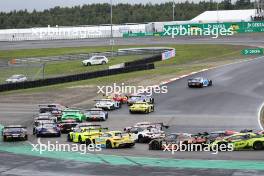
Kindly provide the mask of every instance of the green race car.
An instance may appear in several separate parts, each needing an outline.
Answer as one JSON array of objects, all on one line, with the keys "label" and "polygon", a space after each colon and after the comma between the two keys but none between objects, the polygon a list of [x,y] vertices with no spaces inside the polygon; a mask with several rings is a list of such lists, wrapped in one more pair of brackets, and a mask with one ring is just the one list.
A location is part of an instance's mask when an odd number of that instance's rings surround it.
[{"label": "green race car", "polygon": [[78,122],[83,122],[81,121],[86,120],[86,115],[85,117],[84,113],[79,110],[73,109],[65,109],[64,111],[63,109],[61,120],[63,121],[71,119],[76,120]]},{"label": "green race car", "polygon": [[90,126],[78,128],[68,134],[68,140],[69,142],[80,143],[84,143],[88,144],[95,143],[95,138],[100,136],[101,135],[103,130],[107,130],[107,128],[102,128],[101,125],[92,125]]},{"label": "green race car", "polygon": [[212,149],[215,149],[216,147],[220,148],[221,145],[223,148],[232,146],[233,150],[253,149],[256,150],[263,150],[264,148],[264,137],[261,135],[255,133],[251,133],[251,132],[249,133],[239,133],[226,137],[222,139],[216,140],[210,145]]}]

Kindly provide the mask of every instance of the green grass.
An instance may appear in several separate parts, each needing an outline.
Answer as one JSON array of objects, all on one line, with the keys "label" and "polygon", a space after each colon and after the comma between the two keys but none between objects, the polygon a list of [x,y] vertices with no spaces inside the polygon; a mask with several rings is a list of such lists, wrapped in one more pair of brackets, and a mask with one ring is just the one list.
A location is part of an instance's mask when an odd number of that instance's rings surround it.
[{"label": "green grass", "polygon": [[71,47],[57,48],[53,48],[35,49],[25,49],[13,50],[9,50],[1,51],[0,54],[0,59],[8,59],[33,57],[52,56],[62,55],[69,54],[89,53],[92,52],[100,52],[107,51],[111,50],[109,46],[105,46],[101,47],[97,46],[99,47]]},{"label": "green grass", "polygon": [[[75,82],[49,86],[31,89],[15,91],[16,92],[32,92],[47,91],[51,89],[62,89],[70,86],[85,85],[89,84],[96,85],[110,84],[114,82],[127,82],[134,79],[155,79],[165,75],[170,76],[170,75],[185,74],[189,72],[194,71],[208,67],[208,63],[212,63],[220,61],[226,61],[231,62],[234,60],[241,59],[245,57],[240,54],[240,51],[245,48],[245,46],[223,45],[202,45],[192,44],[188,45],[164,45],[160,47],[171,47],[175,48],[177,53],[175,58],[170,59],[165,61],[155,62],[156,69],[152,70],[142,71],[117,75]],[[83,67],[80,63],[80,61],[68,61],[66,62],[55,63],[47,65],[46,70],[46,74],[50,76],[53,75],[69,74],[73,74],[88,71],[86,70],[92,71],[100,69],[103,69],[107,66],[101,66]],[[110,65],[127,61],[138,59],[139,56],[126,56],[119,58],[115,58],[111,61]],[[77,47],[76,50],[72,50],[72,52],[78,52],[83,50]],[[116,46],[116,48],[123,48],[127,46]],[[90,47],[90,50],[98,48],[96,47]],[[57,49],[59,53],[63,49]],[[129,46],[132,47],[139,47],[137,46]]]},{"label": "green grass", "polygon": [[[67,61],[63,62],[57,61],[59,62],[54,62],[46,63],[44,71],[45,75],[45,78],[49,77],[53,77],[65,75],[76,74],[80,73],[96,71],[106,69],[111,65],[113,65],[121,63],[140,59],[141,58],[148,56],[146,55],[134,55],[132,56],[123,56],[113,57],[109,59],[109,63],[104,65],[89,66],[87,67],[82,65],[81,60]],[[28,78],[33,79],[41,79],[42,75],[43,69],[41,65],[37,66],[29,66],[31,65],[24,67],[18,67],[4,68],[0,69],[0,83],[5,82],[6,78],[7,78],[15,74],[23,74],[27,76]]]}]

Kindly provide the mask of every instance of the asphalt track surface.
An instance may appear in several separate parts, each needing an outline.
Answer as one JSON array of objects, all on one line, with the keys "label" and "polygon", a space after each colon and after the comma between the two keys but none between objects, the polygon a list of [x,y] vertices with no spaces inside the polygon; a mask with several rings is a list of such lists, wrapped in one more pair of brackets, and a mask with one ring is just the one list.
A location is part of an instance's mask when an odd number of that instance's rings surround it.
[{"label": "asphalt track surface", "polygon": [[[254,34],[246,35],[248,34],[229,36],[221,36],[217,38],[213,38],[209,36],[187,36],[174,38],[168,37],[161,37],[131,38],[114,38],[114,45],[153,45],[176,44],[228,44],[241,45],[260,46],[264,46],[263,34],[261,33],[259,34]],[[6,42],[0,42],[0,50],[24,49],[39,48],[47,48],[70,47],[93,46],[105,46],[110,45],[110,39],[101,38],[103,39],[87,39],[65,40],[39,41],[28,41]]]},{"label": "asphalt track surface", "polygon": [[[212,131],[227,129],[241,130],[245,128],[260,129],[257,115],[259,107],[263,103],[264,91],[264,58],[260,58],[251,61],[239,63],[221,67],[194,75],[207,77],[213,80],[213,87],[198,89],[188,89],[186,85],[187,77],[168,84],[168,94],[163,94],[155,95],[155,112],[148,115],[129,115],[127,107],[111,112],[110,120],[102,124],[113,129],[121,129],[126,126],[129,126],[136,122],[143,121],[153,121],[157,122],[161,121],[171,125],[168,131],[195,133],[193,132]],[[42,159],[34,157],[15,155],[7,153],[0,153],[1,158],[6,157],[7,161],[0,160],[0,175],[23,175],[23,171],[29,175],[35,172],[39,173],[41,170],[43,175],[50,175],[52,170],[55,175],[60,175],[70,167],[72,170],[67,172],[82,175],[84,166],[88,171],[84,174],[93,175],[111,175],[110,172],[114,175],[122,175],[121,172],[115,173],[114,170],[127,170],[132,175],[140,175],[140,173],[148,175],[205,175],[264,175],[264,173],[259,171],[252,173],[236,170],[224,170],[226,171],[204,169],[206,170],[178,169],[168,169],[141,167],[135,168],[131,167],[94,165],[81,163],[72,163],[69,161],[55,163],[52,159]],[[104,154],[109,154],[139,156],[158,157],[184,159],[243,160],[255,160],[264,161],[264,152],[247,151],[227,153],[223,152],[217,155],[212,155],[211,153],[195,152],[178,152],[175,156],[169,153],[158,151],[148,151],[147,146],[143,144],[136,145],[134,149],[109,150],[103,151]],[[36,105],[6,104],[0,104],[0,115],[2,124],[20,123],[30,126],[32,122],[32,110],[36,109]],[[201,39],[189,40],[180,39],[178,40],[169,40],[161,39],[160,44],[173,42],[198,43],[225,43],[230,44],[230,39]],[[263,37],[258,37],[253,41],[251,36],[251,41],[246,37],[239,38],[234,37],[231,44],[241,44],[248,45],[263,46]],[[72,46],[77,41],[52,41],[48,47],[57,46],[58,42],[67,43]],[[11,164],[19,158],[22,158],[28,161],[29,165]],[[28,47],[32,44],[20,44],[14,43],[12,48]],[[65,142],[65,135],[64,138],[56,139],[51,139],[53,142],[57,140],[61,142]],[[45,47],[46,41],[37,46],[35,43],[34,47]],[[156,39],[148,39],[142,39],[146,44]],[[35,138],[31,136],[30,141],[34,142]],[[54,166],[61,169],[52,169]],[[49,139],[43,139],[44,143]],[[101,43],[99,39],[96,43]],[[135,38],[130,40],[137,41]],[[93,45],[94,41],[90,44]]]}]

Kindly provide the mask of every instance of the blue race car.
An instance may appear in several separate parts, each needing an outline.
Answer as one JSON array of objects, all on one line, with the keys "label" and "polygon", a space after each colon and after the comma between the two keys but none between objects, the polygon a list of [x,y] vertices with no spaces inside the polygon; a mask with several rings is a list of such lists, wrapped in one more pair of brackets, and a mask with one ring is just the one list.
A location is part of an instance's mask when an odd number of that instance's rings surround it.
[{"label": "blue race car", "polygon": [[61,132],[59,126],[58,128],[57,124],[53,123],[43,123],[41,124],[35,128],[34,134],[38,137],[50,136],[59,137],[61,136]]},{"label": "blue race car", "polygon": [[198,77],[197,78],[193,78],[188,80],[188,87],[191,88],[196,87],[201,88],[205,87],[212,86],[212,80],[206,79],[207,78]]}]

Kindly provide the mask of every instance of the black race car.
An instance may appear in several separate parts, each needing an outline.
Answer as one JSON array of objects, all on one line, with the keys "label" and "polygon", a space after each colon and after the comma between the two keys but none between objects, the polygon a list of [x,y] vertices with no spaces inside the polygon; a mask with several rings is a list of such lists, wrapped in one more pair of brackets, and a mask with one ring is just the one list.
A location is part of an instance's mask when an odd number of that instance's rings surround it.
[{"label": "black race car", "polygon": [[3,131],[2,132],[3,140],[4,142],[9,141],[17,141],[22,140],[26,141],[28,138],[27,130],[26,127],[24,127],[20,125],[12,125],[4,127]]},{"label": "black race car", "polygon": [[68,133],[72,131],[73,131],[73,130],[79,123],[77,121],[72,119],[68,119],[68,120],[63,121],[58,124],[59,129],[60,127],[61,133]]}]

